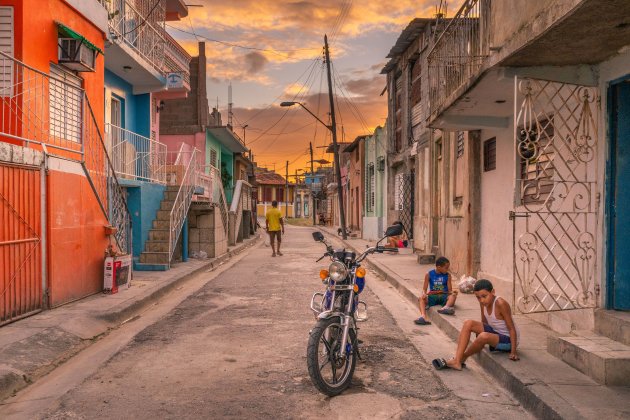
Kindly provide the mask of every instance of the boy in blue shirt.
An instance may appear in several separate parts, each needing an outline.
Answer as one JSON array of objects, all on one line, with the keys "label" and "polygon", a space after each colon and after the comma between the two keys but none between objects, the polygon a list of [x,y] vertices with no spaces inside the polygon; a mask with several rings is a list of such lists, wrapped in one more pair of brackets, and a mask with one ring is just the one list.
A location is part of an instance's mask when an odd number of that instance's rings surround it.
[{"label": "boy in blue shirt", "polygon": [[453,315],[457,292],[452,289],[452,277],[448,272],[450,265],[449,259],[440,256],[436,261],[436,268],[428,272],[425,276],[422,290],[422,294],[419,300],[419,307],[421,314],[420,318],[413,321],[419,325],[427,325],[431,324],[427,316],[427,308],[431,306],[442,305],[438,312],[442,314]]}]

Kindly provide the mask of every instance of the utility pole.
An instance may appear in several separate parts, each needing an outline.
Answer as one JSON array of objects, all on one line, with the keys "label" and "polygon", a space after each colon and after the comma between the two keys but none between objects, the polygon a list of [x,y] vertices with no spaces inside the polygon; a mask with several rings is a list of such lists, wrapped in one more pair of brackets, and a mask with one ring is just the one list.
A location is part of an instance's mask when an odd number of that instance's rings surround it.
[{"label": "utility pole", "polygon": [[288,170],[289,162],[287,159],[286,164],[286,168],[285,187],[285,218],[288,218],[288,201],[289,195]]},{"label": "utility pole", "polygon": [[311,209],[313,224],[313,226],[316,226],[316,215],[315,208],[316,210],[315,201],[315,197],[313,189],[313,183],[315,179],[314,174],[313,149],[312,142],[309,142],[310,158],[311,183],[311,194],[312,204]]},{"label": "utility pole", "polygon": [[327,75],[330,107],[331,123],[331,128],[334,152],[334,159],[336,170],[337,185],[339,208],[341,228],[342,230],[342,237],[345,241],[347,239],[344,207],[343,200],[343,191],[341,183],[341,175],[340,166],[339,149],[337,141],[336,123],[334,107],[334,102],[332,86],[331,68],[327,36],[326,34],[324,39],[325,43],[325,56],[327,68]]}]

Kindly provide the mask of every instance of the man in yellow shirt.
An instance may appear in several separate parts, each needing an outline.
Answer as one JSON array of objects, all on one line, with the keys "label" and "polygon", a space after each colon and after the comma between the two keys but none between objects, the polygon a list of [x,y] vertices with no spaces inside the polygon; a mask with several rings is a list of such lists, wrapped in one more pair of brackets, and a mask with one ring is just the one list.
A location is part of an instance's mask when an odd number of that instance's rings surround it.
[{"label": "man in yellow shirt", "polygon": [[[272,208],[267,211],[266,216],[266,230],[270,236],[270,241],[273,253],[272,252],[272,257],[275,257],[277,255],[281,256],[284,255],[280,252],[281,238],[281,233],[284,234],[284,223],[281,211],[277,207],[278,203],[274,200],[272,203]],[[275,238],[277,238],[278,244],[277,249],[277,253],[275,246]]]}]

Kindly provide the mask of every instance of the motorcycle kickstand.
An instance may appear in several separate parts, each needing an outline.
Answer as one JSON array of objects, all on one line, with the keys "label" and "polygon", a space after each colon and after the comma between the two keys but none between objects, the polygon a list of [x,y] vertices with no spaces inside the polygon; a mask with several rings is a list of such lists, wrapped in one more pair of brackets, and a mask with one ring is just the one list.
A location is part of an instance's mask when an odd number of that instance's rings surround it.
[{"label": "motorcycle kickstand", "polygon": [[358,341],[358,337],[355,337],[355,339],[353,345],[355,351],[357,356],[360,361],[364,361],[363,360],[360,353],[359,348]]}]

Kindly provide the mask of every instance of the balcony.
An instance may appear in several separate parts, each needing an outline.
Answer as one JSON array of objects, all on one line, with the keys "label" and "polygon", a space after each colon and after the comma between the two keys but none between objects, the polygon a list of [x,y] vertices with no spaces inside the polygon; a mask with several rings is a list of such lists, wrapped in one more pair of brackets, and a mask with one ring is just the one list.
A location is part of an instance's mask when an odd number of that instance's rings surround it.
[{"label": "balcony", "polygon": [[105,130],[106,130],[108,142],[111,148],[111,159],[114,170],[119,180],[123,181],[143,181],[161,184],[166,184],[166,168],[167,146],[164,144],[130,131],[114,125],[106,124]]},{"label": "balcony", "polygon": [[[167,78],[168,91],[176,90],[190,91],[190,65],[191,57],[182,46],[165,31],[164,30],[163,35],[166,42],[165,49],[164,72]],[[175,75],[179,76],[174,78],[171,76],[175,74]]]},{"label": "balcony", "polygon": [[444,31],[440,34],[428,56],[429,76],[430,122],[436,119],[454,100],[468,89],[479,74],[485,60],[489,55],[489,34],[490,0],[466,0],[455,16],[450,20]]},{"label": "balcony", "polygon": [[165,4],[162,0],[156,5],[155,1],[143,0],[98,0],[108,12],[109,22],[109,39],[112,45],[106,45],[106,67],[114,73],[134,86],[134,94],[145,93],[163,88],[166,82],[165,75],[165,48],[166,40],[164,36]]}]

